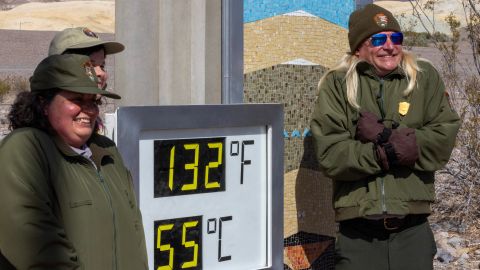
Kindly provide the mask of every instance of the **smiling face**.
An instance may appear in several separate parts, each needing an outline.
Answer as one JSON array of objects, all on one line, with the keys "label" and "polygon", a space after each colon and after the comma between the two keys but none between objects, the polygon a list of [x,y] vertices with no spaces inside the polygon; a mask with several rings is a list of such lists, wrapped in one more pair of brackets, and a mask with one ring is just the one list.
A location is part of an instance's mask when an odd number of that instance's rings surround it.
[{"label": "smiling face", "polygon": [[51,126],[56,133],[64,142],[73,147],[80,148],[85,144],[95,130],[95,123],[99,113],[98,104],[99,101],[96,94],[83,94],[62,90],[61,90],[45,108],[44,112]]},{"label": "smiling face", "polygon": [[91,62],[93,66],[98,79],[98,87],[101,89],[105,89],[108,77],[108,75],[105,68],[105,60],[106,58],[104,49],[102,47],[102,49],[94,51],[89,55]]},{"label": "smiling face", "polygon": [[[375,47],[371,44],[370,40],[368,39],[358,48],[355,54],[358,58],[364,60],[374,66],[377,75],[382,77],[388,74],[397,68],[401,61],[403,56],[402,45],[394,45],[389,37],[383,45]],[[380,32],[389,36],[394,32],[388,31],[384,32]]]}]

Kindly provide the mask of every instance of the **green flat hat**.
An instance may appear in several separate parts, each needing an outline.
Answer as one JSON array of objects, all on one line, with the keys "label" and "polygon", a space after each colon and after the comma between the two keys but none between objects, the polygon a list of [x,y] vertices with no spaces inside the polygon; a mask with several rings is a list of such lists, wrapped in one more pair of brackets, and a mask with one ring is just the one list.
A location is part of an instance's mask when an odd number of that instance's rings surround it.
[{"label": "green flat hat", "polygon": [[88,48],[100,45],[103,45],[105,49],[105,54],[114,54],[120,52],[124,50],[124,45],[118,42],[108,41],[103,41],[98,37],[96,33],[85,27],[78,27],[74,28],[67,28],[60,32],[56,34],[50,44],[48,55],[63,54],[66,50],[71,49],[79,49]]},{"label": "green flat hat", "polygon": [[68,54],[64,55],[51,55],[41,61],[36,68],[30,80],[30,88],[32,92],[39,92],[50,89],[60,89],[83,94],[98,94],[115,99],[121,99],[119,95],[98,88],[97,83],[97,77],[95,73],[94,68],[88,56],[75,54]]}]

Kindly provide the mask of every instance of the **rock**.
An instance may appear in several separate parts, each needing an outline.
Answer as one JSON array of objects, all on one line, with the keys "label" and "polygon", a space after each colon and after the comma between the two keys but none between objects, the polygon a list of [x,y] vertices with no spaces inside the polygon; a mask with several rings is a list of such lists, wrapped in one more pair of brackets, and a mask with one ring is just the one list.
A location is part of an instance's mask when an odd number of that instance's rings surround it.
[{"label": "rock", "polygon": [[447,242],[448,244],[456,249],[458,249],[465,246],[465,244],[466,240],[462,238],[458,237],[451,237]]},{"label": "rock", "polygon": [[443,248],[439,248],[438,247],[436,256],[437,260],[443,263],[448,264],[453,261],[454,261],[455,258],[453,254],[448,250]]},{"label": "rock", "polygon": [[435,239],[437,239],[437,241],[441,239],[444,239],[449,237],[449,236],[448,232],[447,232],[439,231],[441,232],[436,232],[434,235]]},{"label": "rock", "polygon": [[458,260],[459,263],[463,265],[464,265],[469,262],[470,257],[467,253],[463,253]]}]

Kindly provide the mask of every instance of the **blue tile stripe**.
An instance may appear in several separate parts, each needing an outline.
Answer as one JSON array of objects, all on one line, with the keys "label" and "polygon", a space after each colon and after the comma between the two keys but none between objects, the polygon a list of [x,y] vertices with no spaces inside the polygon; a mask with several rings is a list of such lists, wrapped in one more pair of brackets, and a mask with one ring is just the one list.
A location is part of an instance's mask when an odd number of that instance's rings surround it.
[{"label": "blue tile stripe", "polygon": [[351,12],[355,10],[356,4],[356,0],[244,0],[244,23],[247,23],[299,10],[303,10],[307,12],[345,28],[348,28],[348,18]]},{"label": "blue tile stripe", "polygon": [[283,131],[283,136],[285,139],[292,138],[305,138],[311,136],[313,135],[309,129],[309,128],[305,128],[301,134],[300,131],[296,129],[292,130],[294,131],[289,132],[286,130]]}]

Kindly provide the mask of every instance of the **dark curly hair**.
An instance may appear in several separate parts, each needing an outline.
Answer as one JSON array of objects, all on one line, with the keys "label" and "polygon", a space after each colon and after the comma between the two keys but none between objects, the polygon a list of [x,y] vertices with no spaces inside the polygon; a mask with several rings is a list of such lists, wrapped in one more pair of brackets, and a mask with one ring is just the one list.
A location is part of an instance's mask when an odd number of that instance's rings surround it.
[{"label": "dark curly hair", "polygon": [[24,127],[32,127],[49,132],[50,126],[49,122],[44,112],[45,105],[48,105],[59,91],[58,89],[52,89],[39,92],[30,92],[26,91],[18,93],[8,115],[9,125],[9,129],[13,130]]},{"label": "dark curly hair", "polygon": [[[30,92],[26,91],[18,93],[8,115],[9,125],[9,129],[13,130],[24,127],[31,127],[39,129],[52,134],[52,130],[47,116],[45,115],[44,110],[47,105],[51,103],[54,98],[61,90],[59,89],[50,89],[48,90],[43,90],[40,92]],[[100,131],[101,119],[98,117],[94,127],[94,133]]]}]

